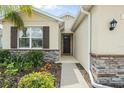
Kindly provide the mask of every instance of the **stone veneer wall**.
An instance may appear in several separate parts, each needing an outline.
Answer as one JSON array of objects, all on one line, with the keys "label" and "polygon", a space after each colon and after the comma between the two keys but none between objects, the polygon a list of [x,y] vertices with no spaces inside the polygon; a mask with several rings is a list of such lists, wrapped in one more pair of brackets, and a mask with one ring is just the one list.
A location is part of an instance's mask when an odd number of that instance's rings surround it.
[{"label": "stone veneer wall", "polygon": [[[59,60],[60,54],[59,50],[37,50],[39,51],[43,51],[44,56],[43,60],[44,58],[44,61],[50,61],[54,62]],[[11,49],[13,50],[9,50],[14,53],[15,52],[23,52],[32,51],[29,49]]]},{"label": "stone veneer wall", "polygon": [[110,86],[115,87],[124,87],[124,55],[101,55],[91,54],[91,71],[95,81],[97,83]]},{"label": "stone veneer wall", "polygon": [[49,51],[44,51],[44,60],[47,61],[53,61],[54,62],[59,61],[59,59],[60,55],[59,50],[53,50]]}]

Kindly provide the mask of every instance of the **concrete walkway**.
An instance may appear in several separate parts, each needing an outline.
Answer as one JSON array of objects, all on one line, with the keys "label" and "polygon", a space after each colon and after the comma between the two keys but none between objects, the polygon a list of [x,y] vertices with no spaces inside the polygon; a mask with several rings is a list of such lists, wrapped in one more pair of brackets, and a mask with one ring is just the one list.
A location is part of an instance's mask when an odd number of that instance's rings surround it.
[{"label": "concrete walkway", "polygon": [[62,56],[60,60],[60,63],[79,63],[79,61],[78,61],[72,56]]},{"label": "concrete walkway", "polygon": [[68,58],[66,57],[68,59],[68,63],[67,61],[67,59],[66,61],[63,57],[64,60],[62,60],[63,64],[62,62],[62,67],[61,82],[61,88],[88,88],[89,87],[85,80],[84,79],[81,73],[75,64],[75,62],[79,62],[77,60],[73,58],[73,61],[72,59],[69,59],[73,57],[71,56],[72,57],[69,56]]}]

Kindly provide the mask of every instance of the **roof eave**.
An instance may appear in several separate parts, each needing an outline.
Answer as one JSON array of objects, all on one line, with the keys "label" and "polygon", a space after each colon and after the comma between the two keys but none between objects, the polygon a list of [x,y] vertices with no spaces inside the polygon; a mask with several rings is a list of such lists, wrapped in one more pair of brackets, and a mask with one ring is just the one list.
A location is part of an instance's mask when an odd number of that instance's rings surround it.
[{"label": "roof eave", "polygon": [[84,10],[88,11],[94,6],[90,5],[82,5],[81,7],[80,5],[80,10],[72,26],[71,31],[73,31],[74,32],[80,24],[86,15],[87,14],[84,14],[81,10],[81,8],[86,9]]},{"label": "roof eave", "polygon": [[33,10],[39,13],[43,14],[56,20],[56,21],[63,22],[65,21],[57,17],[46,12],[39,9],[33,7]]}]

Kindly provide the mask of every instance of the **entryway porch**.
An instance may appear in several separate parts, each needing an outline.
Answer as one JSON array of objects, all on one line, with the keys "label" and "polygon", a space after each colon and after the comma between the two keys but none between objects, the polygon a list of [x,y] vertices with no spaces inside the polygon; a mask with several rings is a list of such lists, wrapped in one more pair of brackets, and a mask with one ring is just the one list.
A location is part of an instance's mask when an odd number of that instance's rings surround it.
[{"label": "entryway porch", "polygon": [[62,63],[61,78],[61,83],[60,87],[63,88],[87,88],[89,87],[82,74],[76,64],[77,63],[81,63],[72,55],[74,55],[73,52],[73,33],[62,33],[61,36],[61,55],[60,60],[56,63]]},{"label": "entryway porch", "polygon": [[73,55],[73,33],[62,33],[61,36],[61,54],[64,55]]}]

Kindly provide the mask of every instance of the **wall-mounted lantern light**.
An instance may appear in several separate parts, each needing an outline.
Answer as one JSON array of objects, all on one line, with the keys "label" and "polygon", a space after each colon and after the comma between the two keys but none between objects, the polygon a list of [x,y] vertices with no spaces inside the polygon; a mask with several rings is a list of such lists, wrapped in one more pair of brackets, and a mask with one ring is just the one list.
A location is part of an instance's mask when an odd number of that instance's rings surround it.
[{"label": "wall-mounted lantern light", "polygon": [[114,30],[115,26],[116,28],[117,22],[114,18],[110,23],[110,29],[111,31]]}]

